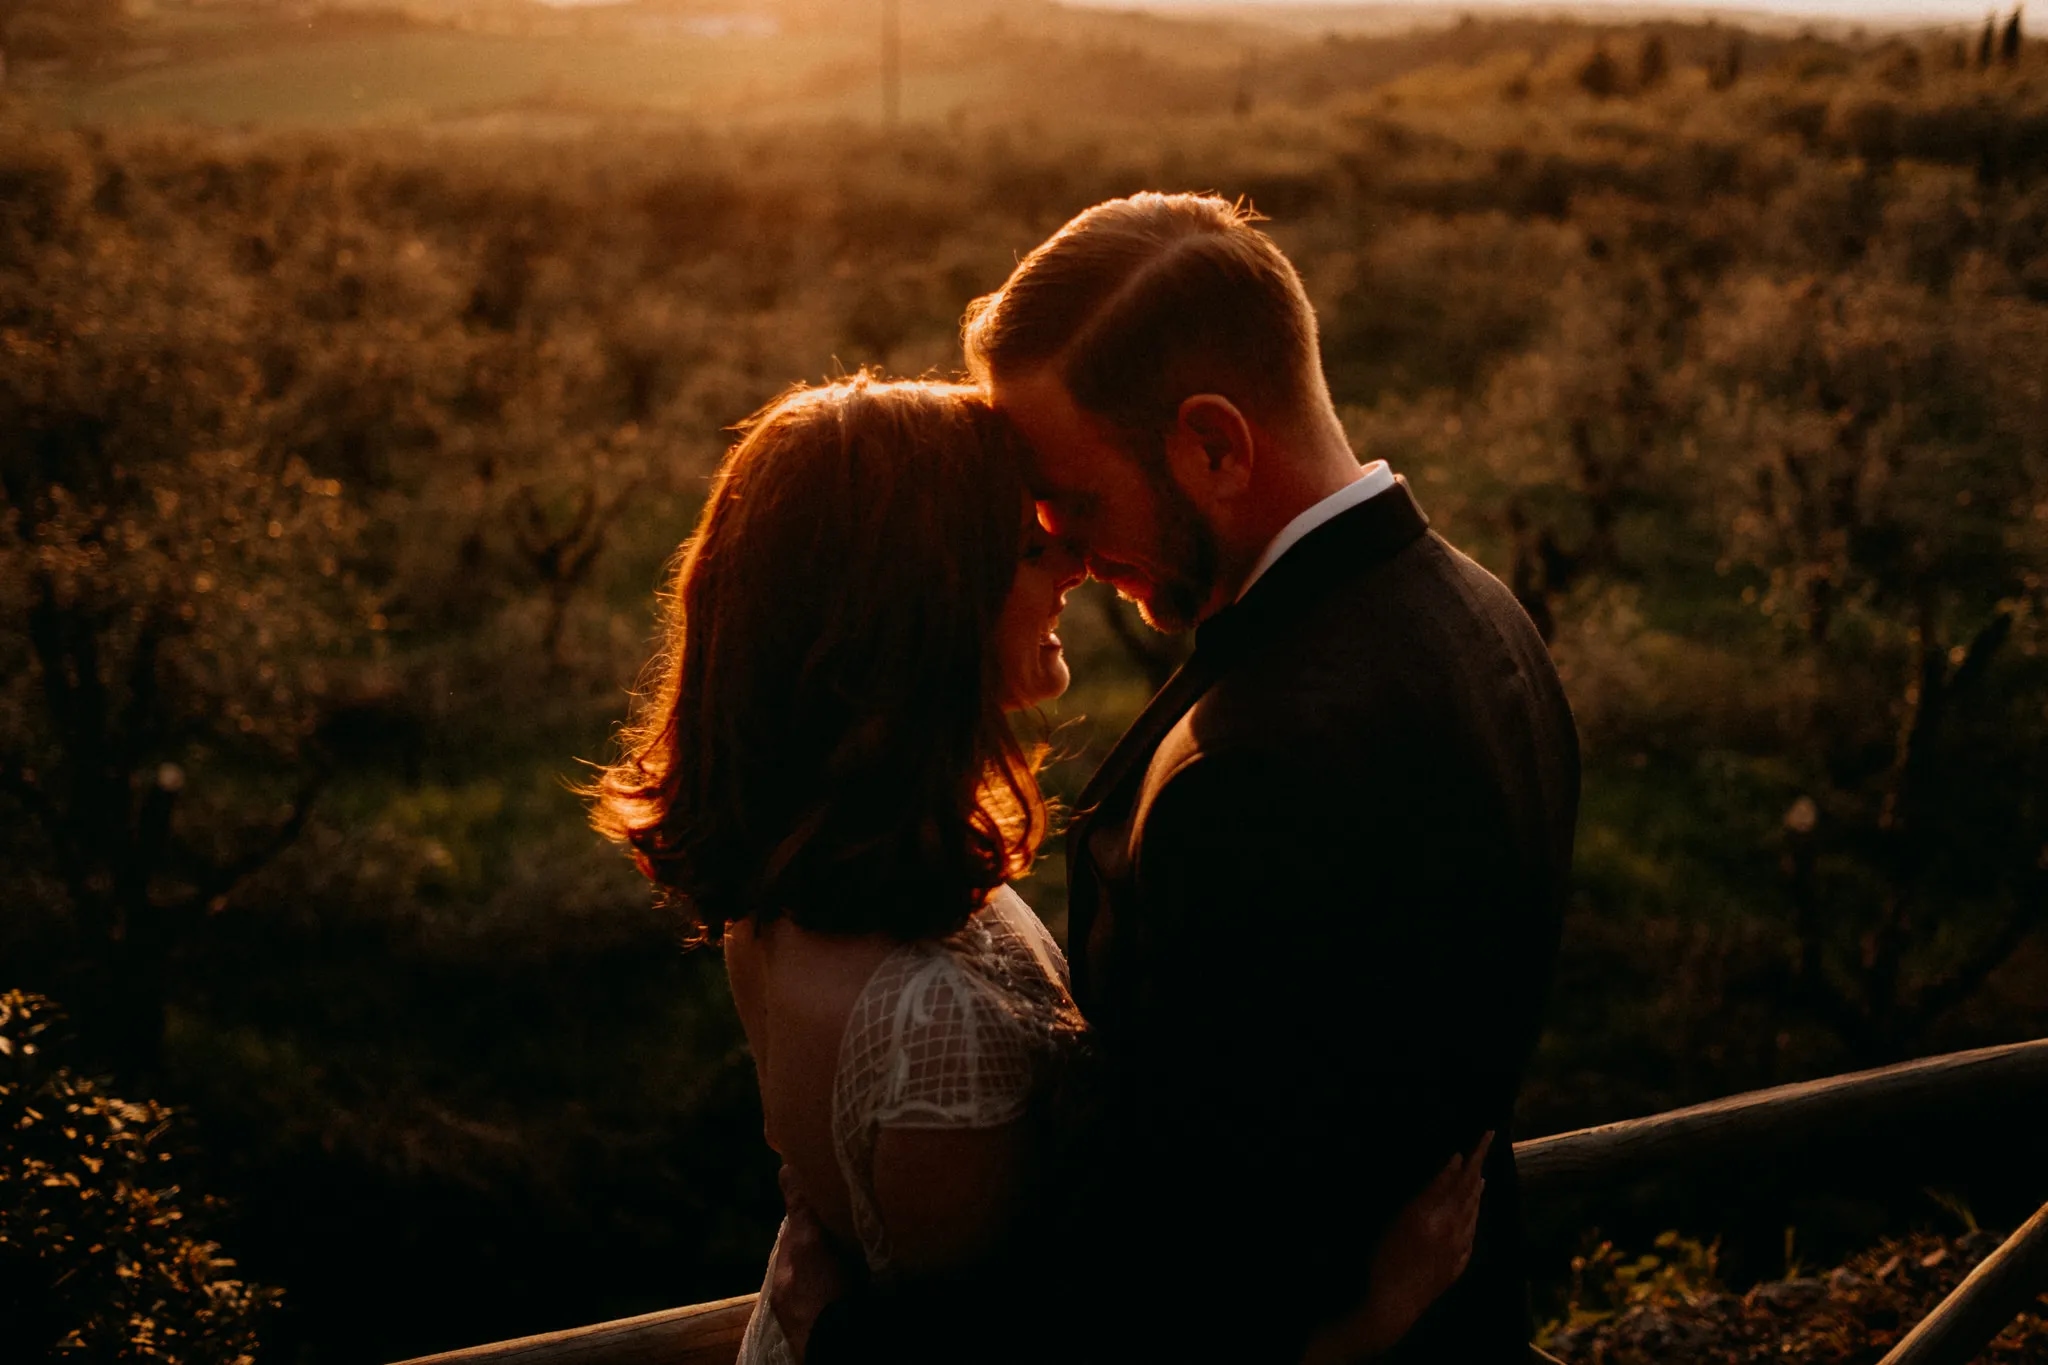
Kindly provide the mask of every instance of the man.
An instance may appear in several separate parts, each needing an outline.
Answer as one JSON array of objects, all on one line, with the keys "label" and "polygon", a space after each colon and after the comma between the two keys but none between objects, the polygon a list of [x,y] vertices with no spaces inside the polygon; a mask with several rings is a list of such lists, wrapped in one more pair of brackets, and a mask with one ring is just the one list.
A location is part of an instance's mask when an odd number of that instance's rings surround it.
[{"label": "man", "polygon": [[[1096,206],[1068,224],[967,315],[968,363],[1034,449],[1041,518],[1160,630],[1196,630],[1195,652],[1116,747],[1081,797],[1069,838],[1069,961],[1103,1064],[1104,1113],[1069,1164],[1042,1264],[1007,1309],[960,1286],[945,1300],[859,1292],[823,1312],[809,1341],[812,1362],[914,1357],[919,1322],[995,1312],[1015,1358],[1288,1360],[1344,1354],[1333,1328],[1359,1302],[1379,1235],[1446,1159],[1496,1131],[1471,1266],[1385,1358],[1463,1364],[1526,1360],[1529,1330],[1509,1122],[1554,965],[1578,796],[1578,752],[1570,712],[1540,637],[1504,587],[1432,532],[1405,484],[1382,461],[1362,468],[1349,448],[1321,372],[1314,314],[1294,270],[1246,212],[1213,196],[1141,195]],[[807,1319],[801,1257],[774,1299],[781,1317]]]}]

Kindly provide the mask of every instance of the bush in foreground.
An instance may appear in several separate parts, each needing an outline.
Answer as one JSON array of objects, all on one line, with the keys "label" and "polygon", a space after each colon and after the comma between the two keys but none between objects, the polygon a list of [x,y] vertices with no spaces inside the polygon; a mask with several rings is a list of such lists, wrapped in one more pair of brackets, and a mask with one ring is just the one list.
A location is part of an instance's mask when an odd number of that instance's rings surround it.
[{"label": "bush in foreground", "polygon": [[46,1044],[60,1017],[48,1000],[16,991],[0,993],[0,1358],[8,1361],[161,1362],[165,1365],[246,1365],[256,1357],[258,1318],[280,1293],[231,1278],[233,1266],[201,1232],[212,1201],[188,1195],[172,1182],[173,1155],[162,1147],[173,1116],[162,1104],[119,1100],[49,1057]]},{"label": "bush in foreground", "polygon": [[[1669,1233],[1659,1238],[1656,1251],[1630,1259],[1606,1244],[1574,1261],[1574,1287],[1566,1317],[1541,1333],[1540,1344],[1570,1365],[1730,1365],[1766,1359],[1802,1365],[1875,1365],[2003,1241],[1996,1233],[1973,1229],[1955,1238],[1923,1233],[1883,1241],[1821,1276],[1799,1274],[1758,1284],[1742,1295],[1729,1293],[1717,1280],[1714,1249]],[[2048,1361],[2048,1295],[1976,1357],[1988,1365]]]}]

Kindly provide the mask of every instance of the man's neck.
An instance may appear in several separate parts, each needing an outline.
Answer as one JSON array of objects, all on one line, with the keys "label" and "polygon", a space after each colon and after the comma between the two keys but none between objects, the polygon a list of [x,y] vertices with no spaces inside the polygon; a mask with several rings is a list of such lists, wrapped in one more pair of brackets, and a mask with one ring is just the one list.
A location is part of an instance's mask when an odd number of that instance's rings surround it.
[{"label": "man's neck", "polygon": [[1365,471],[1338,428],[1322,436],[1312,451],[1281,451],[1270,467],[1278,474],[1266,488],[1256,516],[1228,550],[1219,567],[1217,590],[1200,617],[1205,620],[1239,597],[1269,545],[1300,515],[1363,477]]}]

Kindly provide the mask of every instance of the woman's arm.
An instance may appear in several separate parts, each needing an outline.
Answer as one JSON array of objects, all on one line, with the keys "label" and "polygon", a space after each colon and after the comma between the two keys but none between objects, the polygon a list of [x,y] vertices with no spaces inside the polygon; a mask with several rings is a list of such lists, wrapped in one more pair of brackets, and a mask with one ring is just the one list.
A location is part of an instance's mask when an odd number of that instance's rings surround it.
[{"label": "woman's arm", "polygon": [[877,1137],[873,1163],[874,1187],[879,1213],[888,1234],[894,1269],[910,1276],[955,1274],[991,1257],[1003,1248],[1019,1211],[1023,1164],[1027,1159],[1027,1142],[1022,1122],[988,1128],[884,1128]]},{"label": "woman's arm", "polygon": [[1332,1365],[1367,1360],[1385,1353],[1401,1340],[1427,1310],[1462,1274],[1471,1256],[1484,1180],[1481,1172],[1494,1135],[1488,1132],[1472,1154],[1452,1158],[1427,1187],[1405,1206],[1375,1249],[1365,1301],[1352,1312],[1312,1337],[1302,1365]]},{"label": "woman's arm", "polygon": [[873,1163],[875,1191],[896,1267],[906,1273],[882,1285],[845,1272],[794,1186],[784,1183],[792,1217],[778,1251],[770,1301],[788,1339],[809,1365],[918,1365],[957,1362],[964,1342],[975,1342],[976,1359],[1029,1361],[1043,1358],[1014,1321],[992,1334],[991,1329],[1016,1302],[1017,1279],[1001,1270],[1022,1204],[1023,1172],[1029,1149],[1023,1123],[976,1129],[884,1128],[878,1136]]}]

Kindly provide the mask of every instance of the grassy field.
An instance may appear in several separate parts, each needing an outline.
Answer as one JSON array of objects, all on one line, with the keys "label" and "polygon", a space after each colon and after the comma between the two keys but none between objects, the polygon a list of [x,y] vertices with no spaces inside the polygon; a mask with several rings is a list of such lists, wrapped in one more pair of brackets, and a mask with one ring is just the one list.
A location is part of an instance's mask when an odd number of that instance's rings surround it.
[{"label": "grassy field", "polygon": [[[356,18],[295,33],[243,11],[164,12],[99,73],[38,70],[0,118],[0,805],[0,960],[79,1015],[82,1055],[188,1108],[198,1185],[233,1199],[228,1251],[287,1296],[267,1349],[305,1365],[385,1359],[743,1291],[754,1284],[777,1204],[747,1066],[714,955],[686,953],[626,862],[588,833],[570,783],[604,751],[649,644],[655,591],[736,422],[796,378],[952,369],[961,308],[1078,208],[1137,188],[1210,189],[1254,199],[1316,296],[1332,387],[1357,448],[1406,472],[1438,527],[1504,579],[1547,630],[1578,714],[1588,760],[1578,879],[1551,1023],[1524,1096],[1528,1132],[1599,1121],[1914,1053],[2040,1034],[2048,1025],[2040,850],[2048,838],[2048,391],[2048,74],[2036,49],[1983,69],[1948,36],[1853,43],[1705,26],[1506,21],[1380,37],[993,7],[912,31],[905,130],[884,134],[865,45],[793,5],[777,38],[622,37],[650,9],[463,27],[453,6],[416,23]],[[1921,1187],[1962,1197],[1990,1222],[2039,1197],[2005,1147],[1961,1161],[1878,1150],[1537,1213],[1545,1312],[1563,1308],[1572,1256],[1595,1224],[1639,1247],[1667,1225],[1724,1245],[1720,1273],[1736,1286],[1784,1273],[1787,1223],[1809,1261],[1948,1215]],[[1070,797],[1166,663],[1094,589],[1068,612],[1076,690],[1054,709],[1053,789]],[[158,1048],[111,1047],[96,1008],[117,965],[160,1001]],[[296,837],[212,899],[200,871],[259,846],[317,776]],[[1056,856],[1024,891],[1057,927],[1063,886]],[[52,705],[50,681],[91,677],[103,709]],[[177,859],[140,837],[174,797]],[[112,924],[168,930],[149,958]]]},{"label": "grassy field", "polygon": [[[724,122],[880,120],[880,30],[872,15],[705,15],[630,5],[559,13],[509,6],[456,18],[385,10],[322,9],[310,21],[258,9],[165,9],[132,20],[117,58],[84,72],[45,67],[30,86],[67,119],[86,122],[185,121],[217,127],[413,126],[509,111],[556,111],[574,115],[683,114]],[[1096,47],[1165,48],[1181,61],[1234,53],[1224,26],[1199,25],[1192,36],[1139,18],[1058,14],[1031,4],[1017,23],[937,6],[911,9],[900,110],[911,121],[943,120],[1013,103],[1022,71],[1002,48],[1003,39],[1078,41]]]},{"label": "grassy field", "polygon": [[[511,4],[469,9],[322,8],[310,15],[253,7],[162,8],[130,21],[113,56],[88,70],[43,69],[29,82],[34,98],[66,119],[97,124],[170,120],[224,128],[321,128],[471,124],[480,116],[567,116],[586,129],[595,121],[642,113],[741,124],[881,121],[881,32],[873,7],[786,6],[745,14],[760,30],[690,8],[629,4],[557,12]],[[1309,108],[1448,61],[1466,66],[1490,54],[1525,63],[1576,41],[1587,30],[1543,20],[1457,26],[1447,12],[1394,26],[1387,12],[1370,8],[1180,17],[1037,3],[952,5],[912,2],[905,10],[901,117],[916,126],[1017,122],[1074,129],[1215,115],[1266,103]],[[1679,60],[1704,60],[1729,41],[1727,34],[1692,24],[1665,26]],[[1756,54],[1767,55],[1786,40],[1783,32],[1750,39]]]},{"label": "grassy field", "polygon": [[364,123],[417,123],[526,104],[602,105],[672,111],[702,107],[782,69],[788,55],[779,41],[770,54],[743,40],[658,43],[623,39],[552,40],[428,31],[340,36],[279,49],[259,49],[137,71],[66,95],[65,114],[85,122],[180,119],[225,126],[333,127]]},{"label": "grassy field", "polygon": [[[686,30],[636,32],[617,24],[560,31],[497,32],[391,19],[375,22],[332,23],[307,30],[250,16],[238,24],[214,20],[200,33],[183,24],[134,35],[139,46],[158,38],[154,59],[97,79],[64,81],[50,94],[66,117],[84,122],[185,121],[224,127],[339,127],[363,124],[416,125],[510,109],[729,115],[756,106],[828,116],[847,88],[874,84],[871,73],[852,69],[842,40],[826,33],[767,36],[694,34]],[[927,99],[922,81],[914,98]],[[864,113],[878,104],[870,93]]]}]

